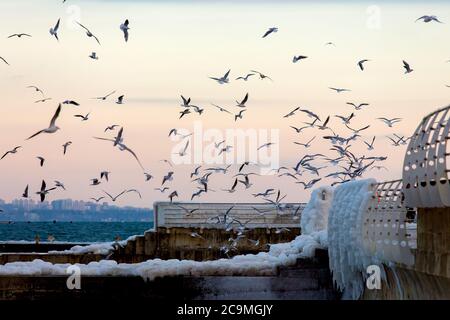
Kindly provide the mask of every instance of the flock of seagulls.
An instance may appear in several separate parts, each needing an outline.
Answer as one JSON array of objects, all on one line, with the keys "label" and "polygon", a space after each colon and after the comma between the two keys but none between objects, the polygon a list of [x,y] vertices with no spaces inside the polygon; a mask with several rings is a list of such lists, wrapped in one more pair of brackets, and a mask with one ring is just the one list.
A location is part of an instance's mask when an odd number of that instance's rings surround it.
[{"label": "flock of seagulls", "polygon": [[[299,125],[288,125],[303,142],[296,141],[292,142],[306,152],[300,159],[290,166],[281,166],[273,170],[272,174],[281,179],[292,179],[301,189],[311,189],[324,179],[332,179],[331,185],[341,184],[359,178],[372,169],[386,169],[378,163],[385,161],[387,156],[376,156],[358,155],[352,151],[352,145],[359,141],[371,151],[376,149],[375,136],[369,141],[363,140],[361,133],[369,128],[370,123],[361,127],[354,123],[359,113],[370,107],[369,103],[346,102],[355,110],[351,113],[321,116],[314,111],[302,106],[298,106],[279,116],[283,119],[293,120],[302,115],[308,119]],[[255,180],[261,175],[256,172],[259,164],[244,162],[233,172],[233,166],[211,167],[196,166],[189,176],[194,189],[187,198],[192,201],[210,192],[219,192],[232,193],[249,190],[255,199],[260,199],[273,206],[281,215],[288,208],[282,202],[286,196],[281,196],[281,191],[271,187],[264,190],[255,190]],[[104,136],[96,136],[92,139],[108,142],[112,148],[127,153],[142,171],[144,182],[162,181],[153,189],[167,195],[171,202],[183,194],[173,186],[177,175],[169,159],[160,160],[171,168],[158,180],[145,168],[137,154],[125,140],[124,127],[118,124],[111,124],[103,130]],[[68,99],[58,104],[57,108],[51,118],[48,126],[36,132],[24,140],[30,140],[44,134],[54,134],[61,130],[57,123],[63,112],[63,106],[77,107],[81,105],[77,101]],[[247,91],[242,97],[235,99],[237,112],[231,112],[229,108],[212,103],[210,107],[217,112],[228,114],[236,121],[243,119],[251,103],[250,95]],[[203,116],[208,107],[194,104],[191,98],[181,95],[179,118],[184,120],[194,113]],[[102,195],[89,198],[96,202],[106,199],[115,202],[127,195],[133,194],[142,199],[140,191],[132,188],[123,190],[117,194],[102,189]],[[44,179],[35,194],[39,196],[40,201],[44,201],[51,192],[57,189],[66,190],[64,183],[58,180],[49,188]],[[234,81],[248,81],[255,79],[273,82],[272,77],[251,68],[248,73],[235,77]],[[176,128],[171,128],[168,137],[178,136],[186,142],[176,155],[180,157],[188,156],[191,145],[190,138],[191,134],[181,135]],[[211,180],[218,175],[230,176],[229,188],[224,187],[218,191],[210,188]],[[102,171],[99,176],[91,179],[91,183],[86,185],[95,186],[108,184],[111,172]],[[225,86],[231,83],[231,68],[222,75],[208,77],[219,85]],[[331,154],[307,153],[306,151],[317,143],[328,143]],[[393,146],[406,145],[409,138],[395,133],[389,138]],[[225,140],[214,143],[219,155],[231,152],[232,148]],[[130,21],[127,19],[118,26],[126,43],[129,39]],[[393,118],[380,117],[375,120],[382,121],[388,128],[392,128],[403,119],[397,117]],[[84,31],[87,37],[92,38],[99,46],[102,42],[89,28],[80,23],[76,22]],[[59,35],[61,19],[58,19],[55,25],[49,29],[50,36],[60,41]],[[227,221],[230,212],[226,212],[223,217],[217,217],[217,222],[236,223],[245,228],[246,223],[232,219]],[[38,86],[29,86],[26,88],[35,90],[42,97],[34,103],[44,103],[50,100]],[[270,27],[262,35],[263,39],[275,37],[279,31],[277,27]],[[367,72],[366,67],[371,60],[364,58],[355,63],[362,72]],[[435,16],[422,16],[415,21],[443,23]],[[308,56],[298,54],[291,59],[293,63],[307,63]],[[18,153],[22,146],[17,146],[4,153],[0,160]],[[329,87],[332,91],[342,95],[352,90],[349,88]],[[73,116],[84,122],[90,119],[91,113],[77,114]],[[91,98],[95,100],[105,101],[115,94],[115,90],[103,96]],[[345,131],[339,134],[334,122],[334,118],[339,119]],[[269,142],[258,146],[257,150],[270,149],[276,142]],[[403,66],[407,75],[414,71],[409,63],[403,60]],[[26,33],[14,33],[7,38],[33,37]],[[304,131],[317,131],[313,138],[303,139]],[[72,141],[68,141],[62,145],[64,156],[68,151]],[[126,103],[123,94],[117,97],[116,104],[121,105]],[[198,209],[187,209],[181,206],[187,215],[194,215]],[[21,196],[25,198],[31,197],[28,184]],[[335,171],[325,175],[320,174],[324,169],[334,167]],[[45,166],[45,159],[38,155],[39,166]],[[96,53],[92,52],[90,59],[100,59]],[[326,46],[335,46],[334,42],[326,42]],[[310,180],[304,177],[311,174]],[[260,215],[265,211],[257,210]],[[6,65],[6,59],[0,57]]]}]

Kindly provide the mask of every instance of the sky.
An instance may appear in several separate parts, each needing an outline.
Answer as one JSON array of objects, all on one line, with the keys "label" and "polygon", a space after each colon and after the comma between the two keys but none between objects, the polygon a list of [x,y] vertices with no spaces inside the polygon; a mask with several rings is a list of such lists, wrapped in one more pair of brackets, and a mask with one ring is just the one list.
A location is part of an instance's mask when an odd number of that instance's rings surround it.
[{"label": "sky", "polygon": [[[176,189],[182,201],[188,201],[197,187],[188,176],[197,163],[168,166],[160,159],[171,159],[179,149],[179,142],[167,137],[171,128],[190,131],[202,126],[203,133],[215,130],[221,133],[242,129],[264,135],[275,131],[272,159],[279,158],[280,166],[294,166],[304,154],[323,153],[330,157],[338,156],[321,136],[332,132],[308,129],[299,134],[290,128],[310,119],[300,112],[289,118],[282,117],[296,107],[312,110],[323,119],[336,114],[348,116],[353,110],[346,102],[371,103],[366,109],[356,112],[350,127],[358,128],[371,124],[370,128],[362,133],[362,139],[351,143],[351,150],[360,156],[389,156],[383,164],[389,170],[369,170],[364,177],[373,177],[380,181],[400,179],[405,146],[393,147],[386,136],[412,134],[422,117],[432,111],[449,103],[450,68],[449,15],[450,5],[442,1],[408,4],[383,1],[368,2],[246,1],[241,2],[167,1],[55,1],[5,0],[0,3],[1,21],[0,54],[10,65],[0,64],[0,85],[2,89],[2,102],[0,118],[0,154],[20,145],[22,149],[0,161],[0,198],[9,201],[20,196],[27,183],[34,193],[44,178],[50,186],[55,179],[63,182],[68,191],[54,190],[47,200],[66,198],[85,200],[103,195],[103,189],[115,195],[125,189],[136,188],[142,193],[142,200],[134,194],[125,195],[115,204],[151,207],[154,201],[167,200],[167,194]],[[227,202],[256,201],[252,194],[270,188],[280,189],[288,202],[308,201],[309,192],[291,178],[268,175],[252,178],[253,186],[249,191],[239,184],[238,192],[230,194],[219,190],[231,187],[238,164],[234,164],[228,174],[214,173],[210,179],[210,191],[196,201]],[[136,152],[144,166],[155,178],[146,183],[142,170],[131,156],[94,137],[114,137],[114,133],[103,133],[107,125],[123,125],[126,145]],[[26,137],[47,126],[59,102],[67,99],[79,101],[80,107],[64,106],[57,124],[62,130],[26,141]],[[192,103],[206,109],[202,115],[191,114],[179,119],[181,94],[192,99]],[[234,113],[239,111],[235,101],[242,99],[248,91],[249,98],[243,119],[235,122],[232,115],[219,112],[211,103],[220,105]],[[274,81],[251,78],[246,82],[233,79],[256,69],[270,76]],[[174,181],[167,184],[171,191],[162,194],[154,189],[161,186],[162,177],[169,171],[174,171]],[[341,136],[348,137],[351,133],[337,118],[331,117],[330,126]],[[102,170],[111,171],[110,181],[90,187],[90,178],[97,178]],[[443,24],[414,22],[424,14],[437,15]],[[130,22],[130,40],[125,43],[119,26],[127,18]],[[223,75],[229,68],[231,83],[221,86],[209,78]],[[399,117],[403,120],[390,129],[376,117]],[[34,103],[41,95],[27,87],[35,84],[52,100],[42,103]],[[75,20],[85,25],[101,40],[99,45],[76,25]],[[61,18],[58,43],[47,31]],[[374,151],[368,151],[362,140],[369,141],[377,136]],[[404,75],[402,60],[407,60],[415,71]],[[305,142],[316,135],[311,147],[306,149],[292,142]],[[11,33],[31,33],[31,38],[7,38]],[[357,68],[357,61],[370,58],[363,73]],[[115,94],[105,101],[91,100],[114,90]],[[350,88],[350,92],[337,94],[327,87]],[[66,156],[62,155],[62,143],[73,141]],[[83,123],[73,115],[89,113],[91,118]],[[280,30],[263,39],[262,35],[271,26]],[[293,64],[293,55],[305,55],[309,58]],[[125,95],[124,105],[116,105],[114,100],[121,94]],[[36,156],[43,156],[46,160],[44,167],[40,168]],[[316,177],[305,173],[298,181],[308,181]],[[327,168],[320,172],[323,177],[337,168]],[[329,185],[334,180],[324,179],[316,185]],[[95,50],[100,60],[93,60],[88,57]],[[192,141],[189,147],[198,148],[200,143]],[[252,142],[261,145],[265,141],[258,139]],[[218,167],[204,163],[203,168]],[[246,170],[259,172],[255,166]],[[325,46],[330,40],[336,46]]]}]

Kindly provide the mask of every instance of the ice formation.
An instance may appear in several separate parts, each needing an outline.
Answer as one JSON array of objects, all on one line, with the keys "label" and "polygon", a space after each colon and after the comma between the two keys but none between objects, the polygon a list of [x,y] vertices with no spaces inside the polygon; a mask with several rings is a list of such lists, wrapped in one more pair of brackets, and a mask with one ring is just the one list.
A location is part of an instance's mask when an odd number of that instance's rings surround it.
[{"label": "ice formation", "polygon": [[366,254],[363,247],[363,216],[373,195],[373,191],[376,181],[372,179],[363,180],[345,183],[336,188],[334,192],[333,202],[329,212],[328,225],[328,250],[330,262],[330,268],[333,274],[333,279],[339,289],[344,292],[344,298],[358,299],[364,290],[367,266],[375,264],[380,266],[379,261],[375,261],[375,258]]}]

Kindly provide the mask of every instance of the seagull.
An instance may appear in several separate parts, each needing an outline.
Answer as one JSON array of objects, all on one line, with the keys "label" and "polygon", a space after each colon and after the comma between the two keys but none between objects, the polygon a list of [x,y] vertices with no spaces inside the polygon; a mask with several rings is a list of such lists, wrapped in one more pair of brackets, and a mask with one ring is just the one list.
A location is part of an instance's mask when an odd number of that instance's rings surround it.
[{"label": "seagull", "polygon": [[148,181],[152,179],[153,178],[154,178],[151,174],[144,172],[145,177],[145,181]]},{"label": "seagull", "polygon": [[124,95],[122,95],[118,97],[116,103],[117,104],[123,104]]},{"label": "seagull", "polygon": [[237,180],[241,183],[245,185],[246,189],[248,189],[254,184],[250,183],[249,178],[249,176],[247,175],[245,175],[245,179],[244,181],[240,180]]},{"label": "seagull", "polygon": [[197,166],[191,174],[190,173],[190,178],[193,178],[193,176],[198,176],[199,174],[199,170],[201,167],[202,166],[198,166],[198,168]]},{"label": "seagull", "polygon": [[61,103],[63,104],[72,105],[76,106],[80,106],[81,105],[77,102],[73,100],[66,100]]},{"label": "seagull", "polygon": [[265,38],[266,37],[272,33],[274,33],[278,32],[278,28],[276,27],[272,27],[270,28],[266,31],[262,37],[263,38]]},{"label": "seagull", "polygon": [[110,131],[116,130],[114,129],[120,125],[112,125],[107,127],[106,127],[104,131],[105,132],[107,132],[108,130],[112,130]]},{"label": "seagull", "polygon": [[102,171],[100,174],[100,179],[106,178],[104,179],[107,181],[109,181],[109,176],[110,172],[108,171]]},{"label": "seagull", "polygon": [[271,189],[267,189],[263,192],[258,193],[254,194],[251,194],[255,197],[261,197],[265,198],[269,196],[274,194],[275,189],[269,188]]},{"label": "seagull", "polygon": [[108,97],[115,93],[116,92],[115,90],[110,93],[104,96],[100,97],[92,98],[93,99],[101,100],[105,101]]},{"label": "seagull", "polygon": [[298,128],[293,126],[289,126],[297,132],[297,133],[301,133],[304,129],[308,128],[311,126],[306,126]]},{"label": "seagull", "polygon": [[354,134],[358,134],[360,132],[369,128],[371,126],[369,125],[368,125],[357,130],[351,128],[346,124],[345,126],[349,129],[353,131]]},{"label": "seagull", "polygon": [[190,114],[191,113],[189,109],[184,109],[183,111],[179,112],[181,114],[179,118],[180,119],[187,114]]},{"label": "seagull", "polygon": [[125,193],[128,191],[126,190],[125,190],[120,193],[114,197],[110,194],[107,192],[103,190],[104,193],[114,202],[121,196]]},{"label": "seagull", "polygon": [[301,60],[304,59],[309,58],[306,56],[301,55],[297,56],[294,56],[292,60],[294,64],[295,63],[296,63]]},{"label": "seagull", "polygon": [[178,154],[181,158],[182,157],[187,155],[187,151],[189,144],[190,140],[188,139],[184,147],[178,152],[174,154]]},{"label": "seagull", "polygon": [[377,119],[382,121],[389,127],[393,127],[394,124],[401,121],[403,119],[399,118],[395,118],[389,119],[382,117],[381,118],[377,118]]},{"label": "seagull", "polygon": [[403,61],[403,66],[405,69],[406,70],[405,73],[406,74],[410,73],[414,71],[415,70],[411,69],[410,65],[404,60]]},{"label": "seagull", "polygon": [[4,58],[0,56],[0,60],[2,60],[5,64],[9,65],[9,64]]},{"label": "seagull", "polygon": [[169,188],[167,187],[163,187],[165,188],[156,188],[153,190],[157,190],[161,192],[162,193],[163,193],[167,190],[169,190]]},{"label": "seagull", "polygon": [[96,53],[97,52],[92,52],[89,56],[90,58],[94,60],[98,60],[99,58]]},{"label": "seagull", "polygon": [[15,147],[11,150],[7,151],[0,159],[1,160],[7,156],[9,154],[15,154],[19,151],[17,150],[23,147],[20,146],[17,146]]},{"label": "seagull", "polygon": [[319,126],[316,127],[320,130],[330,129],[331,128],[327,127],[327,125],[330,119],[330,116],[328,116],[323,124]]},{"label": "seagull", "polygon": [[129,36],[128,30],[129,30],[128,24],[129,26],[129,21],[127,18],[124,23],[120,25],[120,30],[122,30],[124,34],[124,38],[127,43]]},{"label": "seagull", "polygon": [[362,72],[363,70],[364,72],[364,63],[369,61],[371,60],[365,59],[361,60],[358,62],[358,65]]},{"label": "seagull", "polygon": [[67,142],[62,145],[63,149],[63,153],[65,156],[68,146],[69,146],[73,143],[70,141],[69,141]]},{"label": "seagull", "polygon": [[55,186],[58,187],[63,188],[61,189],[66,190],[64,184],[56,180],[53,182],[55,182]]},{"label": "seagull", "polygon": [[249,70],[252,72],[257,73],[260,77],[261,81],[262,80],[266,78],[272,81],[273,81],[270,77],[258,71],[254,70]]},{"label": "seagull", "polygon": [[271,146],[271,145],[275,145],[277,143],[268,142],[270,143],[266,143],[258,147],[257,150],[258,151],[263,148],[267,148]]},{"label": "seagull", "polygon": [[96,202],[97,203],[106,197],[101,196],[103,197],[95,198],[89,198],[92,200]]},{"label": "seagull", "polygon": [[306,183],[302,181],[296,182],[297,184],[301,184],[303,185],[305,190],[308,189],[312,188],[315,184],[321,180],[321,178],[317,178],[312,180],[307,183]]},{"label": "seagull", "polygon": [[45,160],[43,157],[39,156],[35,158],[39,159],[40,163],[39,161],[41,168],[44,164]]},{"label": "seagull", "polygon": [[301,109],[300,111],[305,113],[309,116],[307,117],[313,118],[319,121],[321,121],[321,120],[318,115],[313,112],[306,109]]},{"label": "seagull", "polygon": [[182,209],[186,212],[186,217],[191,216],[194,212],[199,210],[199,208],[189,209],[184,207],[180,205],[175,205],[178,207]]},{"label": "seagull", "polygon": [[332,42],[328,42],[324,44],[326,45],[324,46],[328,46],[330,45],[337,46]]},{"label": "seagull", "polygon": [[172,203],[174,197],[178,197],[178,195],[177,191],[173,191],[168,197],[169,198],[171,203]]},{"label": "seagull", "polygon": [[101,181],[99,179],[95,178],[91,179],[89,180],[91,180],[91,184],[89,185],[94,186],[101,184]]},{"label": "seagull", "polygon": [[363,141],[367,147],[369,151],[372,150],[374,150],[374,143],[376,138],[375,135],[372,139],[371,143],[370,144],[365,141]]},{"label": "seagull", "polygon": [[247,109],[241,109],[239,113],[235,115],[235,120],[236,122],[238,118],[243,119],[243,112],[247,111],[245,110]]},{"label": "seagull", "polygon": [[437,17],[438,16],[432,15],[425,15],[423,16],[418,18],[415,22],[420,21],[418,20],[423,20],[423,22],[428,23],[434,21],[440,23],[444,23],[440,21]]},{"label": "seagull", "polygon": [[193,193],[191,197],[191,201],[196,197],[201,197],[199,196],[203,193],[206,193],[205,189],[199,188],[199,191]]},{"label": "seagull", "polygon": [[53,28],[50,28],[49,32],[52,36],[56,36],[54,37],[59,41],[58,35],[57,33],[59,28],[60,20],[59,18],[56,24]]},{"label": "seagull", "polygon": [[16,37],[21,38],[22,36],[33,37],[29,34],[25,33],[17,33],[13,34],[7,37],[8,38]]},{"label": "seagull", "polygon": [[307,142],[306,143],[294,142],[294,144],[300,145],[306,147],[304,148],[309,148],[311,146],[311,142],[315,140],[316,136],[315,136]]},{"label": "seagull", "polygon": [[56,187],[50,188],[51,189],[46,189],[46,184],[44,180],[42,180],[41,188],[40,191],[36,192],[36,194],[40,195],[40,200],[42,203],[45,199],[45,196],[51,191],[56,189]]},{"label": "seagull", "polygon": [[28,198],[29,194],[28,192],[29,190],[29,186],[27,185],[22,195],[23,198]]},{"label": "seagull", "polygon": [[38,100],[33,103],[36,103],[45,102],[52,99],[53,98],[43,98],[45,99]]},{"label": "seagull", "polygon": [[93,37],[98,43],[100,46],[100,42],[98,38],[87,28],[85,26],[78,22],[75,22],[84,29],[86,30],[86,35],[89,37]]},{"label": "seagull", "polygon": [[78,114],[73,116],[76,117],[81,118],[81,121],[86,121],[90,118],[88,118],[90,114],[91,113],[89,113],[85,115],[82,115]]},{"label": "seagull", "polygon": [[349,102],[348,102],[345,104],[353,106],[355,109],[356,110],[360,110],[363,108],[361,107],[368,106],[370,105],[367,103],[362,103],[357,105],[357,104]]},{"label": "seagull", "polygon": [[237,185],[238,181],[237,177],[234,181],[234,182],[231,188],[229,189],[222,189],[222,191],[225,191],[229,193],[234,193],[236,190],[235,189]]},{"label": "seagull", "polygon": [[301,107],[296,107],[295,109],[291,111],[287,114],[282,117],[287,118],[293,116],[297,110],[298,111],[300,108]]},{"label": "seagull", "polygon": [[213,77],[208,77],[211,79],[216,81],[220,84],[224,84],[229,83],[229,79],[228,77],[231,70],[228,70],[223,77],[219,78]]},{"label": "seagull", "polygon": [[190,104],[191,98],[186,99],[183,95],[181,95],[182,101],[183,101],[181,105],[182,107],[189,108],[190,106]]},{"label": "seagull", "polygon": [[43,97],[45,97],[45,95],[43,91],[39,88],[36,86],[27,86],[27,88],[31,88],[35,90],[36,92],[40,92]]},{"label": "seagull", "polygon": [[351,113],[348,117],[337,115],[334,116],[342,120],[343,124],[349,124],[351,119],[355,116],[354,113]]},{"label": "seagull", "polygon": [[240,76],[234,80],[241,80],[248,81],[249,77],[256,75],[253,73],[249,73],[245,76]]},{"label": "seagull", "polygon": [[246,94],[242,101],[240,102],[236,101],[238,107],[245,108],[247,107],[245,105],[248,99],[248,93],[246,93]]},{"label": "seagull", "polygon": [[330,87],[329,87],[329,89],[336,91],[338,93],[344,92],[348,92],[352,90],[348,89],[340,88]]},{"label": "seagull", "polygon": [[163,177],[163,180],[161,185],[163,185],[166,183],[164,182],[171,181],[173,180],[173,176],[174,172],[173,171],[169,171],[171,172],[167,172],[169,173]]},{"label": "seagull", "polygon": [[140,198],[142,199],[141,193],[137,190],[135,189],[129,189],[131,190],[127,190],[126,193],[128,193],[132,192],[137,193]]},{"label": "seagull", "polygon": [[135,159],[138,163],[140,167],[144,170],[144,169],[136,153],[131,149],[124,144],[122,135],[123,131],[123,126],[119,131],[118,135],[113,139],[107,138],[94,137],[95,139],[109,141],[113,142],[113,146],[117,146],[118,147],[120,151],[128,151]]},{"label": "seagull", "polygon": [[217,108],[222,112],[225,112],[231,114],[232,114],[232,113],[225,109],[217,105],[213,104],[212,105]]}]

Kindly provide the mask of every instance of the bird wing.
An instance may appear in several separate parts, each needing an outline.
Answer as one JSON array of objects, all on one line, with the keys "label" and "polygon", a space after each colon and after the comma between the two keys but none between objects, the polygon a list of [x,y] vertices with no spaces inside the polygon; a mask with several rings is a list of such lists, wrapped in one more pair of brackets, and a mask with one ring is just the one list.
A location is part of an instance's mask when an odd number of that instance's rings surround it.
[{"label": "bird wing", "polygon": [[241,103],[241,104],[245,104],[247,102],[248,98],[248,93],[247,93]]},{"label": "bird wing", "polygon": [[38,135],[44,131],[45,130],[41,130],[37,132],[31,136],[26,139],[27,140],[28,140]]},{"label": "bird wing", "polygon": [[132,154],[137,161],[140,167],[144,170],[144,168],[136,154],[136,153],[126,146],[122,144],[123,149],[127,151]]},{"label": "bird wing", "polygon": [[60,103],[57,109],[50,122],[50,127],[56,126],[55,125],[55,123],[60,113],[61,109],[61,105]]},{"label": "bird wing", "polygon": [[0,58],[5,64],[9,65],[9,63],[2,57],[0,57]]}]

